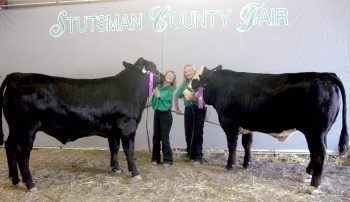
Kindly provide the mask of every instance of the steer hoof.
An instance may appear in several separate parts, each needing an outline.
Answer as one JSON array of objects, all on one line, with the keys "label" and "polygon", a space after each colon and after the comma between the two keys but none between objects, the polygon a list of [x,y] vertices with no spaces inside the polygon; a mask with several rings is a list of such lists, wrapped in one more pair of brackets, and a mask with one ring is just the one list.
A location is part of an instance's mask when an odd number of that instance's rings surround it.
[{"label": "steer hoof", "polygon": [[136,181],[140,181],[142,179],[141,175],[137,175],[131,178],[133,179],[131,180]]},{"label": "steer hoof", "polygon": [[30,192],[37,192],[38,190],[38,188],[37,187],[33,187],[27,190]]},{"label": "steer hoof", "polygon": [[246,162],[248,163],[244,163],[243,166],[246,170],[247,169],[250,167],[251,162]]},{"label": "steer hoof", "polygon": [[112,172],[117,173],[121,173],[122,171],[120,169],[112,168]]},{"label": "steer hoof", "polygon": [[228,171],[233,170],[233,165],[226,165],[225,167]]},{"label": "steer hoof", "polygon": [[301,175],[299,179],[299,181],[303,183],[306,182],[310,182],[311,181],[311,177],[313,177],[307,173],[305,173]]},{"label": "steer hoof", "polygon": [[16,184],[15,185],[15,186],[21,188],[19,187],[24,187],[26,185],[20,181]]},{"label": "steer hoof", "polygon": [[321,193],[319,189],[319,187],[310,186],[307,188],[307,192],[313,195],[315,195]]}]

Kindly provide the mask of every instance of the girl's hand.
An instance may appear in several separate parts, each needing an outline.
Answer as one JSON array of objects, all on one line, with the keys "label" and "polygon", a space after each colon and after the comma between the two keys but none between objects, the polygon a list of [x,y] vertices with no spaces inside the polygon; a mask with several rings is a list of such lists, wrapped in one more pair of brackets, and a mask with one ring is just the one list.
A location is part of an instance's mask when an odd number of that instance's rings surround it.
[{"label": "girl's hand", "polygon": [[196,95],[192,94],[192,95],[189,99],[189,101],[197,101],[197,99]]},{"label": "girl's hand", "polygon": [[180,111],[182,110],[177,109],[176,112],[177,115],[182,115],[184,114]]},{"label": "girl's hand", "polygon": [[159,98],[160,96],[160,92],[157,86],[156,88],[154,88],[153,92],[156,97]]}]

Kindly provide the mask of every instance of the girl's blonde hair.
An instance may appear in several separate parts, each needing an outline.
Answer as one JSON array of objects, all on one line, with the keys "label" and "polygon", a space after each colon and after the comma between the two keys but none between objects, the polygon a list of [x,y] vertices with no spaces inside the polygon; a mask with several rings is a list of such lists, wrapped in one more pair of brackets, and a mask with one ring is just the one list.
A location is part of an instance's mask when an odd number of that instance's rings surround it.
[{"label": "girl's blonde hair", "polygon": [[183,84],[185,84],[191,80],[192,79],[187,79],[186,75],[185,74],[185,70],[187,67],[191,67],[194,71],[194,75],[196,72],[196,70],[194,65],[190,64],[186,64],[184,67],[183,75],[184,81],[183,79]]},{"label": "girl's blonde hair", "polygon": [[174,79],[172,83],[169,84],[173,87],[174,91],[176,88],[176,75],[174,71],[170,70],[169,71],[165,71],[167,72],[164,74],[165,77],[168,73],[172,73],[174,75]]}]

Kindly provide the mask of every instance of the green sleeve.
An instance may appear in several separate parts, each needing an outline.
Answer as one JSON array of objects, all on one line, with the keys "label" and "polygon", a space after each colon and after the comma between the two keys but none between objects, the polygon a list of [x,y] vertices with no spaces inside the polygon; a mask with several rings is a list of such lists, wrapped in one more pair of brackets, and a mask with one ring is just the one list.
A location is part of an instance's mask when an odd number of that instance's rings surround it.
[{"label": "green sleeve", "polygon": [[183,91],[185,90],[186,86],[183,84],[181,84],[175,93],[175,96],[178,98],[182,99],[183,97]]}]

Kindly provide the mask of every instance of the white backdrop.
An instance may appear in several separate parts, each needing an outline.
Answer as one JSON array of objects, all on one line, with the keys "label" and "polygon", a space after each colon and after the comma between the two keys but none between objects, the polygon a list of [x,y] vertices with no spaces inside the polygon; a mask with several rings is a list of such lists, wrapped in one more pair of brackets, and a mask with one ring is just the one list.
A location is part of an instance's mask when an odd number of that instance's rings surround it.
[{"label": "white backdrop", "polygon": [[[256,1],[238,0],[234,1],[226,0],[211,1],[207,0],[150,0],[107,3],[0,10],[0,82],[10,72],[33,72],[77,78],[95,78],[114,75],[123,70],[122,61],[134,62],[141,56],[156,63],[160,71],[164,72],[171,69],[176,71],[178,84],[182,81],[184,64],[192,63],[198,68],[203,65],[212,68],[220,64],[227,69],[249,72],[274,73],[316,71],[321,72],[335,72],[342,80],[346,88],[349,104],[350,72],[350,2],[346,0],[311,0],[307,1],[295,0],[276,0]],[[306,140],[301,133],[297,133],[285,143],[280,143],[266,134],[256,133],[254,137],[253,150],[307,151]],[[226,137],[220,127],[206,123],[204,129],[204,149],[226,149]],[[183,123],[183,117],[173,114],[174,120],[170,136],[172,148],[185,148]],[[147,117],[146,109],[137,132],[136,143],[137,148],[147,148],[146,119],[148,121],[150,139],[152,135],[153,110],[149,110]],[[99,137],[88,137],[65,145],[65,147],[107,147],[107,140]],[[336,151],[341,127],[341,114],[332,128],[328,137],[328,152]],[[43,133],[38,133],[35,146],[62,146],[58,141]],[[208,121],[218,122],[216,112],[210,107],[211,114]],[[3,117],[3,126],[6,137],[8,133],[7,123]]]}]

